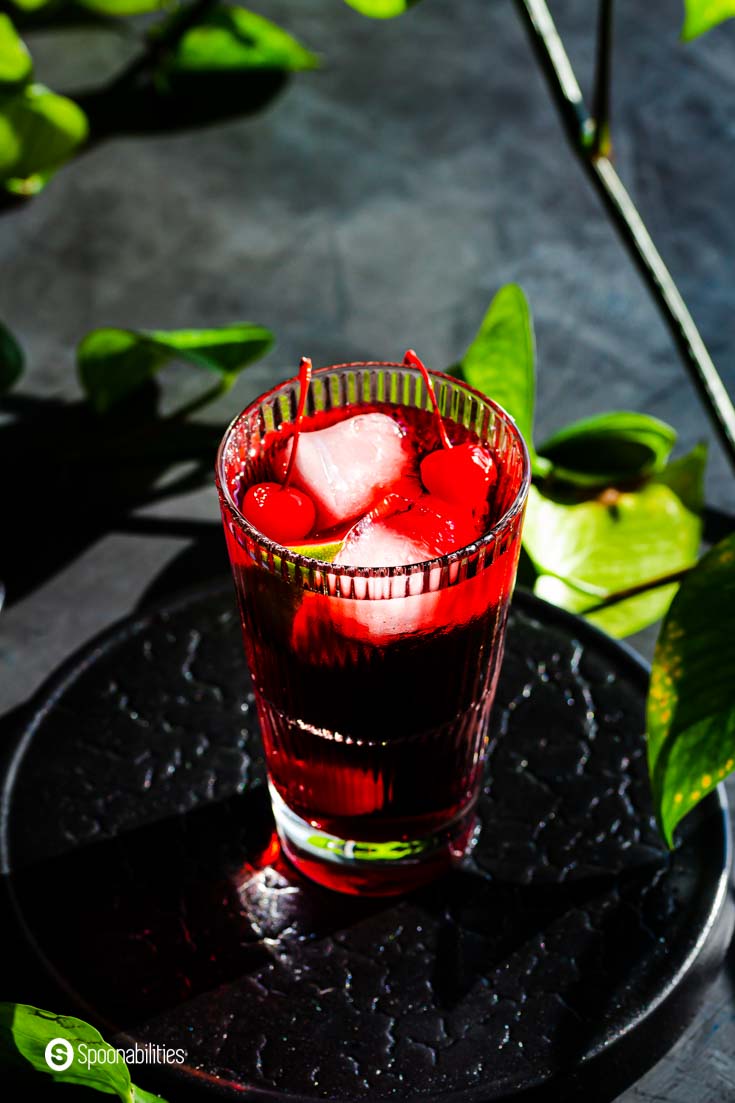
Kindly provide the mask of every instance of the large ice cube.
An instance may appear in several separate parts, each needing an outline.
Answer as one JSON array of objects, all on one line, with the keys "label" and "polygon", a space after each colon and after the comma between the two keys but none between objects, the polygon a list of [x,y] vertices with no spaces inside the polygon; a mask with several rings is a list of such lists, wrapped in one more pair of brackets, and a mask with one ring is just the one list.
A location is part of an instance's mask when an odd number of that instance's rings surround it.
[{"label": "large ice cube", "polygon": [[[317,529],[325,529],[353,519],[368,511],[388,488],[399,479],[416,471],[416,456],[402,428],[387,414],[373,412],[354,416],[324,429],[301,433],[292,475],[292,483],[309,494],[317,509]],[[290,441],[281,456],[277,475],[284,478],[293,445]]]}]

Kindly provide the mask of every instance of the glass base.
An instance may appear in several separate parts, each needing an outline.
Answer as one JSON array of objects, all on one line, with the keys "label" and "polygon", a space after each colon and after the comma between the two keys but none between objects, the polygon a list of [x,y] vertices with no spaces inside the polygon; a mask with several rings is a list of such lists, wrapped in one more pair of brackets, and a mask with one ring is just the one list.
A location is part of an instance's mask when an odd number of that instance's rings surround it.
[{"label": "glass base", "polygon": [[321,885],[340,892],[354,895],[387,896],[405,893],[446,873],[460,861],[472,842],[476,820],[474,799],[442,829],[422,838],[379,842],[343,839],[320,830],[293,812],[285,803],[271,782],[269,786],[276,827],[284,854],[300,872]]}]

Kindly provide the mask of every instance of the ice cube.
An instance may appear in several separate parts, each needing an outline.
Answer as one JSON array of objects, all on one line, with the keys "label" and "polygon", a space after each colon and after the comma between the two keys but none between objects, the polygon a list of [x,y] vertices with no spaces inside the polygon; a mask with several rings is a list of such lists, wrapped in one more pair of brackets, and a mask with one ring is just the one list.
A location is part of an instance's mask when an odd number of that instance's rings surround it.
[{"label": "ice cube", "polygon": [[[433,631],[442,626],[436,616],[446,592],[434,588],[421,593],[424,583],[423,571],[401,577],[361,579],[353,578],[328,579],[331,589],[342,596],[328,596],[312,593],[305,593],[294,618],[292,630],[292,647],[311,661],[323,650],[329,662],[335,653],[335,645],[329,642],[335,632],[340,638],[381,646],[398,637],[406,637],[422,632]],[[440,568],[436,568],[438,586]]]},{"label": "ice cube", "polygon": [[370,568],[375,567],[401,566],[424,562],[435,557],[432,543],[420,535],[412,536],[400,519],[406,514],[399,515],[370,523],[358,525],[347,538],[342,548],[335,558],[334,563]]},{"label": "ice cube", "polygon": [[398,638],[405,638],[422,633],[435,633],[466,622],[493,608],[497,617],[501,616],[513,583],[517,561],[518,545],[513,545],[499,555],[493,555],[489,564],[475,575],[461,579],[460,564],[409,569],[405,573],[391,577],[386,574],[369,577],[338,576],[326,570],[324,577],[325,593],[305,592],[293,621],[292,647],[311,663],[319,659],[327,665],[342,653],[336,639],[381,647]]},{"label": "ice cube", "polygon": [[387,506],[394,497],[396,503],[387,517],[379,508],[356,524],[346,538],[343,546],[335,558],[336,563],[368,568],[402,566],[424,562],[445,555],[473,542],[482,534],[482,526],[475,523],[471,513],[432,495],[422,494],[413,501],[388,495],[385,500]]},{"label": "ice cube", "polygon": [[[332,598],[329,603],[333,623],[342,636],[384,641],[398,635],[409,635],[422,630],[430,630],[438,594],[425,591],[426,583],[423,570],[392,578],[385,574],[377,574],[368,578],[327,576],[330,592],[344,596]],[[368,515],[354,527],[334,561],[338,564],[366,568],[399,567],[422,563],[435,558],[439,554],[431,532],[414,531],[410,518],[412,510],[404,509],[386,517]],[[442,568],[434,567],[429,570],[429,585],[432,591],[438,588]]]},{"label": "ice cube", "polygon": [[[416,456],[401,426],[388,415],[377,412],[356,415],[324,429],[301,433],[291,478],[293,485],[307,492],[317,508],[316,528],[323,530],[358,517],[372,508],[377,499],[396,481],[416,472]],[[277,474],[284,478],[293,445],[290,440],[280,457]]]}]

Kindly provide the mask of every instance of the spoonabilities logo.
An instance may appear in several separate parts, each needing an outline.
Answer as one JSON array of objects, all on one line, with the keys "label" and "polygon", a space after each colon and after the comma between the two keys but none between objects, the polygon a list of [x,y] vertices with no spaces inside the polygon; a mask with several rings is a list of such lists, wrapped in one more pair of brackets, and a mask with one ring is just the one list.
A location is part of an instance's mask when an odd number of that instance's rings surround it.
[{"label": "spoonabilities logo", "polygon": [[60,1072],[65,1070],[71,1065],[74,1055],[74,1051],[71,1044],[68,1040],[61,1038],[57,1038],[49,1041],[45,1048],[44,1056],[47,1064],[52,1071]]}]

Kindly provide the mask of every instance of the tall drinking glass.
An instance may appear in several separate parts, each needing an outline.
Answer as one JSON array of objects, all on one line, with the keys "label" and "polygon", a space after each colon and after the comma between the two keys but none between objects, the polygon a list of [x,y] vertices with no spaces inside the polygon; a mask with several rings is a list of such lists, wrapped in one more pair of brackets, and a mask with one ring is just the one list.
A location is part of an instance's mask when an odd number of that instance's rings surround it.
[{"label": "tall drinking glass", "polygon": [[[299,396],[298,380],[285,381],[245,409],[227,428],[217,456],[217,485],[265,751],[273,810],[282,848],[293,864],[315,881],[342,892],[381,895],[406,891],[446,870],[464,854],[472,835],[488,736],[488,722],[502,656],[508,607],[517,569],[522,521],[530,478],[528,452],[514,421],[495,403],[458,380],[432,372],[439,407],[450,435],[459,432],[489,446],[499,462],[499,476],[493,490],[492,525],[474,544],[433,560],[408,566],[362,567],[320,562],[287,549],[264,536],[245,519],[239,507],[243,490],[267,476],[267,440],[282,424],[295,422]],[[393,362],[336,365],[313,373],[305,412],[332,421],[373,408],[431,409],[426,387],[417,370]]]}]

